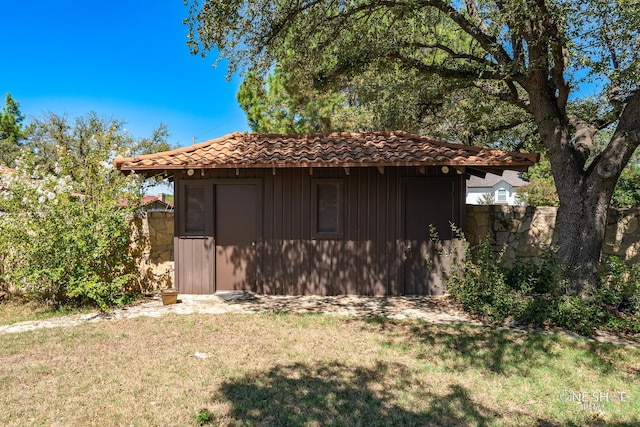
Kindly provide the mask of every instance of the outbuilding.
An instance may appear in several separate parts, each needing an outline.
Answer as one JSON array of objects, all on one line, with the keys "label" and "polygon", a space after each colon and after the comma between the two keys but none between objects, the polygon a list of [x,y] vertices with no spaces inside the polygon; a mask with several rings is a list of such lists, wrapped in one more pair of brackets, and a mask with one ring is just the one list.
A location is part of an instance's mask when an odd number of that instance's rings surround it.
[{"label": "outbuilding", "polygon": [[441,141],[405,132],[373,132],[290,135],[266,135],[234,133],[196,145],[154,154],[114,159],[114,165],[123,172],[165,176],[175,182],[175,282],[179,293],[207,294],[223,290],[247,290],[263,294],[301,295],[306,294],[329,295],[351,294],[368,295],[438,295],[445,291],[441,278],[451,258],[434,249],[432,230],[436,230],[446,250],[457,242],[451,226],[464,227],[465,185],[468,176],[512,170],[525,170],[539,160],[537,155],[493,150]]}]

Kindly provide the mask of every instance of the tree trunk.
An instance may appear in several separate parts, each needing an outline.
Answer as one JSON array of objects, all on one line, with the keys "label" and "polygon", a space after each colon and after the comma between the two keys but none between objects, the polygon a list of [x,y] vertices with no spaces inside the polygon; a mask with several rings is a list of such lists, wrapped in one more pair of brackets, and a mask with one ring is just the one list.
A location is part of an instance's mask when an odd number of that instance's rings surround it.
[{"label": "tree trunk", "polygon": [[601,251],[604,242],[609,203],[618,178],[624,165],[622,161],[612,166],[616,162],[612,153],[604,153],[597,157],[589,167],[585,168],[589,154],[591,135],[587,135],[588,141],[571,141],[571,136],[569,120],[557,109],[555,104],[543,96],[531,98],[535,101],[534,116],[536,120],[543,144],[547,147],[560,204],[556,220],[556,231],[559,262],[563,272],[563,277],[568,281],[567,294],[587,296],[593,294],[597,285]]},{"label": "tree trunk", "polygon": [[[547,127],[545,146],[550,150],[552,167],[560,202],[556,224],[558,240],[558,255],[565,277],[570,281],[568,293],[578,295],[587,296],[595,292],[598,281],[598,269],[605,236],[609,205],[616,185],[620,176],[640,142],[640,91],[635,91],[626,100],[618,121],[618,125],[607,147],[587,167],[586,162],[589,152],[578,138],[584,128],[577,130],[574,145],[567,140],[568,128],[560,129],[556,127],[553,133],[549,133],[550,127]],[[561,135],[564,137],[554,141],[549,135]],[[590,140],[592,135],[585,137]]]},{"label": "tree trunk", "polygon": [[602,247],[604,243],[609,203],[615,182],[601,181],[600,185],[593,186],[587,191],[588,182],[571,188],[581,178],[569,173],[556,175],[556,185],[558,189],[560,204],[557,215],[556,223],[558,250],[558,259],[562,267],[564,278],[569,281],[567,290],[567,294],[588,296],[593,294],[596,288],[598,280],[598,272]]}]

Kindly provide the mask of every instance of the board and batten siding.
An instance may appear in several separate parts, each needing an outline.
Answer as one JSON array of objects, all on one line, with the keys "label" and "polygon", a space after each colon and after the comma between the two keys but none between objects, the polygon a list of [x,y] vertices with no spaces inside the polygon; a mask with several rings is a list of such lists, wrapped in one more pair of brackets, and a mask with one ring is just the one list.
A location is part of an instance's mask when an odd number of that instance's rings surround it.
[{"label": "board and batten siding", "polygon": [[[205,293],[215,292],[215,217],[215,183],[237,180],[257,182],[260,187],[261,207],[261,233],[255,246],[256,277],[251,278],[250,290],[258,293],[282,295],[335,295],[348,294],[371,295],[394,295],[440,293],[443,289],[440,283],[435,288],[411,287],[405,284],[405,268],[406,252],[411,245],[407,244],[404,234],[405,215],[414,214],[402,206],[405,181],[419,182],[431,180],[450,189],[450,206],[443,209],[447,224],[449,219],[461,226],[464,221],[464,176],[455,173],[443,174],[436,168],[423,168],[422,173],[415,167],[376,167],[328,168],[241,169],[216,169],[197,171],[192,178],[183,173],[176,174],[176,281],[180,292]],[[340,183],[341,228],[339,237],[319,237],[314,231],[314,183],[336,181]],[[185,234],[184,192],[191,185],[201,185],[207,187],[207,226],[203,236]],[[430,209],[439,210],[442,200],[427,200]],[[450,235],[450,230],[438,230],[445,238]]]}]

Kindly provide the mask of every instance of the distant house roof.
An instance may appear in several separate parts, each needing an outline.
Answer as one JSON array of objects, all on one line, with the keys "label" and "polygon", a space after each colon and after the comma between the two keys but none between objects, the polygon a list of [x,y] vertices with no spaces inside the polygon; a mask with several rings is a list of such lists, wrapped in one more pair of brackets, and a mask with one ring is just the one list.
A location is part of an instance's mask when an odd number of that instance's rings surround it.
[{"label": "distant house roof", "polygon": [[168,208],[173,209],[174,206],[172,202],[168,200],[163,200],[160,198],[156,196],[149,195],[145,195],[143,198],[143,206],[146,206],[155,203],[163,205]]},{"label": "distant house roof", "polygon": [[484,149],[477,147],[451,143],[400,131],[392,132],[271,135],[234,133],[196,145],[159,153],[126,158],[116,158],[113,163],[118,170],[144,172],[216,168],[248,168],[323,167],[332,166],[347,167],[370,166],[451,166],[497,169],[514,169],[525,170],[537,162],[540,155]]},{"label": "distant house roof", "polygon": [[504,181],[515,188],[528,184],[528,181],[522,179],[520,172],[512,170],[505,170],[502,175],[488,174],[483,178],[476,176],[471,176],[467,182],[467,189],[476,188],[490,188],[492,187],[501,181]]},{"label": "distant house roof", "polygon": [[[142,209],[147,210],[173,210],[174,206],[173,202],[156,196],[150,195],[144,195],[142,199]],[[129,206],[129,201],[124,197],[118,200],[118,207],[124,207]]]}]

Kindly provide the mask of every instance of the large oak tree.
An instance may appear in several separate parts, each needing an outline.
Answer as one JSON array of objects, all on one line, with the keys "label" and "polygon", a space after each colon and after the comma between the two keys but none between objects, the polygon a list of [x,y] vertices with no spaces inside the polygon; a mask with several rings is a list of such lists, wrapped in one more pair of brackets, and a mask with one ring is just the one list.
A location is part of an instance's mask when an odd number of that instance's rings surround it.
[{"label": "large oak tree", "polygon": [[[266,71],[276,63],[286,63],[287,70],[318,85],[346,85],[366,73],[397,69],[446,82],[440,96],[450,104],[463,103],[468,96],[497,100],[511,114],[524,113],[548,153],[560,203],[557,219],[558,255],[573,294],[590,294],[597,282],[597,273],[610,200],[617,181],[640,141],[640,70],[639,51],[640,9],[637,0],[503,0],[493,1],[459,0],[186,0],[189,7],[189,44],[193,53],[205,54],[211,51],[228,60],[230,73],[248,68]],[[596,154],[593,150],[594,136],[603,129],[612,133],[606,148]],[[468,102],[464,114],[472,112],[477,104]]]}]

